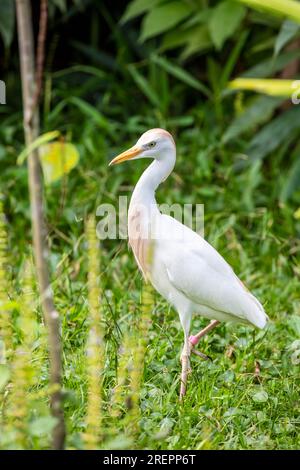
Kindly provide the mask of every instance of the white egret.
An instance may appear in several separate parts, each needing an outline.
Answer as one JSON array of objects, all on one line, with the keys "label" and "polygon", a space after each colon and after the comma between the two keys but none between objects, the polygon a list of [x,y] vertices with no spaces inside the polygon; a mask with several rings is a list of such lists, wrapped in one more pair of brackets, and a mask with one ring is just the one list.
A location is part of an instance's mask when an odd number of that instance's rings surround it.
[{"label": "white egret", "polygon": [[[141,158],[152,158],[153,162],[146,169],[139,180],[133,192],[128,213],[128,227],[129,241],[138,265],[146,280],[150,280],[155,289],[177,310],[184,333],[184,344],[181,356],[182,370],[181,377],[180,398],[185,394],[190,355],[192,351],[206,357],[193,349],[202,337],[222,321],[236,321],[251,324],[259,328],[264,328],[268,318],[260,302],[247,290],[226,261],[213,247],[198,234],[172,217],[162,214],[158,209],[155,198],[155,190],[172,172],[176,159],[176,148],[174,140],[170,133],[162,129],[151,129],[143,134],[134,146],[113,159],[110,165]],[[190,336],[190,326],[193,313],[201,315],[212,320],[210,324],[196,335]]]}]

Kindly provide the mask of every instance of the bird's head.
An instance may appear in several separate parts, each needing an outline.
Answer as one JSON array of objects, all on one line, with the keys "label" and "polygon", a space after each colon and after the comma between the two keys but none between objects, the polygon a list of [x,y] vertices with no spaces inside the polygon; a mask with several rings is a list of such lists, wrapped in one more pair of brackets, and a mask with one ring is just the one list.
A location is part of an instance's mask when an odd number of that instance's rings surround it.
[{"label": "bird's head", "polygon": [[171,134],[165,130],[157,128],[149,130],[143,134],[138,140],[134,146],[119,155],[112,160],[108,165],[113,165],[121,163],[128,160],[135,160],[141,158],[150,158],[159,160],[165,157],[163,156],[170,154],[170,152],[175,152],[175,143],[173,138]]}]

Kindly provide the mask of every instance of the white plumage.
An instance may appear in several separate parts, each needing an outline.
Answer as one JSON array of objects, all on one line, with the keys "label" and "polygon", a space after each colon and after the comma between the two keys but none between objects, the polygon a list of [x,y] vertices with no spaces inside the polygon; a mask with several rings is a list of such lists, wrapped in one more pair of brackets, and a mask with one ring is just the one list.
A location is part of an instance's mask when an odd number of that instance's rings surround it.
[{"label": "white plumage", "polygon": [[[185,337],[184,347],[182,353],[182,370],[181,397],[185,394],[186,383],[190,352],[205,332],[217,325],[219,321],[236,321],[251,324],[262,329],[266,325],[267,316],[260,302],[247,290],[226,261],[213,247],[198,234],[171,217],[160,213],[155,200],[155,192],[159,184],[167,178],[172,171],[176,160],[176,148],[172,136],[164,129],[153,129],[144,133],[132,148],[115,158],[110,164],[115,164],[139,158],[153,158],[151,165],[146,169],[135,187],[129,207],[128,222],[129,241],[138,264],[146,279],[149,279],[158,292],[175,307],[179,314]],[[189,340],[190,323],[193,313],[198,314],[213,320],[210,326]]]}]

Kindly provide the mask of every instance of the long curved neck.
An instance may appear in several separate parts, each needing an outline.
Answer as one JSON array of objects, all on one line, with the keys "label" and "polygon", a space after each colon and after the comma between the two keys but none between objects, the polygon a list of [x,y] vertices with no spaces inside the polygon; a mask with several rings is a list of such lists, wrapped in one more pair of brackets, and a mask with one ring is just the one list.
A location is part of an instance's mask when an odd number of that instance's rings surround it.
[{"label": "long curved neck", "polygon": [[131,205],[135,203],[141,203],[147,205],[156,203],[155,198],[155,192],[158,186],[169,176],[173,169],[175,164],[176,157],[176,153],[175,148],[173,152],[168,154],[168,158],[155,159],[147,168],[142,175],[139,180],[133,192],[131,200]]}]

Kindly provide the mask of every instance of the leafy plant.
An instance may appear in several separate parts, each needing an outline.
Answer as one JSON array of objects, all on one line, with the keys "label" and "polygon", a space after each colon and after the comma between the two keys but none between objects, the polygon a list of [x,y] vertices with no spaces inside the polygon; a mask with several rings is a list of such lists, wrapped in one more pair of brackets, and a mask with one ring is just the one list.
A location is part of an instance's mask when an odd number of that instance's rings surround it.
[{"label": "leafy plant", "polygon": [[246,11],[245,7],[230,0],[224,0],[216,5],[204,7],[201,2],[173,1],[157,1],[154,3],[143,0],[133,0],[128,6],[122,18],[123,23],[131,20],[142,14],[145,15],[142,23],[141,30],[140,41],[145,41],[154,37],[163,35],[162,44],[162,49],[165,50],[181,47],[183,50],[181,56],[184,60],[192,55],[208,49],[214,46],[217,50],[221,49],[226,40],[233,36],[236,32],[242,21],[245,15]]},{"label": "leafy plant", "polygon": [[[227,55],[222,67],[212,54],[207,60],[206,73],[202,74],[208,82],[194,78],[185,68],[161,55],[150,56],[149,60],[153,61],[168,73],[183,81],[186,85],[205,94],[212,102],[219,121],[224,121],[224,101],[233,95],[228,90],[252,91],[278,97],[278,100],[260,99],[253,101],[245,98],[243,112],[235,117],[223,135],[222,142],[226,143],[237,137],[241,136],[251,129],[269,121],[285,98],[297,97],[296,83],[293,78],[283,79],[273,76],[300,59],[299,50],[284,50],[289,43],[300,37],[299,20],[300,7],[298,2],[292,0],[287,3],[281,0],[272,1],[264,0],[226,0],[219,2],[181,2],[181,7],[177,8],[179,2],[169,1],[151,3],[144,0],[133,0],[128,6],[121,21],[126,22],[143,14],[143,19],[140,30],[140,41],[146,41],[154,37],[160,38],[160,52],[167,52],[172,49],[181,49],[180,60],[192,59],[193,54],[202,54],[214,48],[217,55],[222,49]],[[294,114],[298,116],[298,111],[292,111],[285,117],[279,117],[265,129],[263,128],[251,142],[246,152],[250,152],[248,160],[264,158],[287,140],[291,146],[296,139],[296,133],[293,125],[289,128],[284,123],[290,123]],[[264,35],[257,25],[267,20],[258,13],[252,14],[247,12],[246,6],[271,15],[269,21],[273,28],[279,32],[264,46]],[[159,107],[159,96],[150,91],[141,75],[137,82],[138,72],[132,66],[131,71],[135,73],[135,80],[144,91],[153,105]],[[247,62],[239,57],[246,45],[248,49],[248,58]],[[266,59],[261,51],[273,49],[273,56]],[[226,43],[235,39],[234,49],[228,53]],[[240,77],[230,80],[237,67],[241,70]],[[255,39],[250,35],[253,27],[257,28]],[[289,187],[297,188],[295,177]],[[243,26],[243,31],[238,40],[236,35]],[[271,138],[273,144],[267,145]],[[276,132],[276,136],[272,137],[272,132]],[[257,149],[257,157],[253,156]],[[255,64],[249,67],[251,61]],[[261,57],[257,62],[256,56]]]}]

